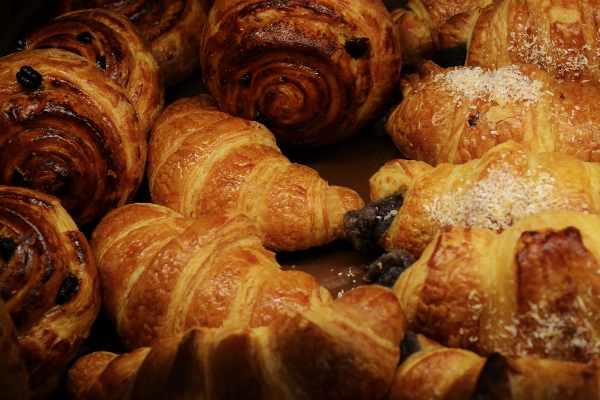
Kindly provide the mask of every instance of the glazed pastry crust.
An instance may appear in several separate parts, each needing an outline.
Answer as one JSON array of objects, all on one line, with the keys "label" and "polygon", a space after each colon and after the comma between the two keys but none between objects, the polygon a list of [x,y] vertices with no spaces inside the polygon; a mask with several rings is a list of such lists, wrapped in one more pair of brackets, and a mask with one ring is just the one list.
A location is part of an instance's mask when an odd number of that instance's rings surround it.
[{"label": "glazed pastry crust", "polygon": [[263,243],[268,249],[290,251],[303,249],[328,243],[337,238],[346,238],[342,220],[346,211],[360,208],[365,204],[356,192],[348,188],[328,185],[312,168],[290,162],[277,147],[273,135],[264,125],[234,117],[218,110],[206,94],[194,98],[182,99],[169,106],[159,118],[153,128],[149,145],[149,157],[147,170],[150,192],[153,202],[166,206],[188,217],[196,217],[215,209],[234,208],[246,213],[258,222]]}]

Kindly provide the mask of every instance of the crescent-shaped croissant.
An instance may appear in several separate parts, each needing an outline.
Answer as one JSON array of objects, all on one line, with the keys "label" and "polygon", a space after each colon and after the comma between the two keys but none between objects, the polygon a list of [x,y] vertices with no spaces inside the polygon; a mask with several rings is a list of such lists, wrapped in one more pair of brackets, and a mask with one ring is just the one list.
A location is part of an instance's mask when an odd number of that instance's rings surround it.
[{"label": "crescent-shaped croissant", "polygon": [[401,54],[395,27],[388,11],[380,0],[317,1],[309,0],[264,1],[246,0],[217,0],[211,9],[203,33],[200,60],[203,76],[209,91],[217,101],[221,110],[232,115],[264,124],[273,132],[280,148],[306,148],[338,142],[353,135],[368,122],[380,116],[394,92],[401,66]]},{"label": "crescent-shaped croissant", "polygon": [[169,207],[187,217],[195,217],[216,209],[235,208],[253,217],[259,225],[264,245],[269,249],[292,251],[328,243],[337,238],[344,238],[343,217],[346,211],[360,208],[365,204],[357,192],[348,188],[328,185],[312,168],[290,162],[277,147],[273,135],[264,125],[232,116],[218,110],[208,95],[201,95],[194,98],[182,99],[169,106],[158,119],[153,127],[150,140],[147,172],[150,192],[153,202]]},{"label": "crescent-shaped croissant", "polygon": [[402,311],[392,293],[383,287],[370,286],[354,289],[327,306],[312,310],[305,310],[280,317],[268,327],[227,329],[195,329],[180,337],[160,341],[150,348],[143,348],[121,356],[106,352],[93,353],[78,360],[69,372],[67,387],[74,399],[162,399],[166,398],[239,399],[289,400],[294,399],[331,399],[360,400],[381,399],[390,385],[399,357],[398,345],[403,336]]},{"label": "crescent-shaped croissant", "polygon": [[62,49],[38,49],[15,53],[0,59],[0,161],[0,184],[28,187],[55,196],[79,226],[95,222],[109,210],[131,201],[143,178],[147,152],[146,136],[141,128],[134,108],[121,88],[99,68],[84,58]]},{"label": "crescent-shaped croissant", "polygon": [[40,192],[18,187],[0,186],[0,293],[16,329],[21,353],[28,371],[31,398],[41,398],[55,389],[62,374],[76,355],[83,341],[87,336],[100,308],[100,292],[96,266],[88,241],[56,198]]},{"label": "crescent-shaped croissant", "polygon": [[576,156],[584,161],[600,161],[600,91],[593,85],[555,80],[546,72],[533,65],[513,65],[493,70],[482,69],[477,67],[440,68],[431,62],[425,62],[418,75],[405,78],[403,90],[405,97],[391,112],[384,127],[399,150],[410,159],[419,160],[434,165],[444,162],[461,163],[480,157],[488,150],[497,144],[510,140],[522,143],[530,150],[537,152],[552,151]]},{"label": "crescent-shaped croissant", "polygon": [[132,349],[149,345],[155,338],[175,336],[195,327],[256,327],[270,324],[278,315],[294,310],[318,307],[331,301],[331,294],[311,276],[299,271],[282,271],[272,252],[265,250],[260,241],[258,227],[249,217],[236,211],[217,210],[213,213],[193,219],[186,218],[165,207],[148,203],[137,203],[124,206],[112,211],[102,220],[92,234],[91,245],[98,264],[103,300],[103,307],[127,348]]},{"label": "crescent-shaped croissant", "polygon": [[449,226],[443,229],[418,260],[402,273],[393,288],[401,303],[406,314],[408,329],[421,333],[446,346],[469,349],[485,357],[496,351],[508,357],[527,356],[585,363],[598,359],[600,354],[600,249],[597,244],[600,236],[600,217],[568,210],[551,210],[538,213],[520,220],[500,234],[481,228],[461,228]]}]

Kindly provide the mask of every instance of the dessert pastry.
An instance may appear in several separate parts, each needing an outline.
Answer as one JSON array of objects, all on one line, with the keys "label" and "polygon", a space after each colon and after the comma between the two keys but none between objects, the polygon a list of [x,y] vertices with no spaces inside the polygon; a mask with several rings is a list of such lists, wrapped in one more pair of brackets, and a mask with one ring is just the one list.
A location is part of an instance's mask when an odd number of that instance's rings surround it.
[{"label": "dessert pastry", "polygon": [[95,222],[109,210],[131,201],[142,180],[147,153],[147,145],[134,108],[122,90],[100,69],[82,57],[61,49],[40,49],[15,53],[0,59],[0,184],[21,186],[41,191],[55,196],[79,226]]},{"label": "dessert pastry", "polygon": [[99,67],[123,89],[136,110],[143,132],[149,132],[152,123],[163,108],[164,100],[164,91],[161,72],[147,44],[133,25],[127,18],[113,11],[102,9],[95,9],[72,12],[55,18],[36,30],[29,33],[18,42],[18,50],[27,50],[41,48],[58,48],[69,51],[84,57]]},{"label": "dessert pastry", "polygon": [[318,307],[331,301],[331,295],[310,275],[297,271],[281,271],[274,254],[262,247],[257,226],[249,217],[236,211],[216,210],[212,213],[193,219],[186,218],[165,207],[148,203],[135,203],[113,210],[99,224],[93,233],[91,243],[98,266],[103,298],[103,307],[126,347],[132,349],[150,345],[155,338],[175,336],[195,327],[256,327],[270,324],[277,316],[296,310]]},{"label": "dessert pastry", "polygon": [[403,92],[404,98],[391,112],[385,126],[397,148],[407,157],[434,165],[444,162],[461,163],[480,157],[488,150],[497,144],[511,139],[524,144],[529,150],[537,152],[552,151],[573,155],[584,161],[600,161],[600,93],[596,87],[591,85],[553,79],[549,74],[533,65],[513,65],[493,70],[482,69],[477,67],[441,68],[431,62],[424,62],[417,79],[413,76],[404,80]]},{"label": "dessert pastry", "polygon": [[101,352],[93,353],[78,360],[68,373],[68,388],[74,399],[154,399],[175,398],[230,399],[355,399],[360,400],[381,399],[390,385],[399,357],[398,345],[403,335],[402,311],[390,290],[372,285],[355,289],[327,306],[314,310],[305,310],[280,317],[268,327],[223,329],[194,329],[182,336],[156,342],[154,346],[123,355]]},{"label": "dessert pastry", "polygon": [[120,13],[130,19],[150,46],[152,52],[163,74],[165,87],[170,87],[182,82],[199,70],[199,53],[201,34],[211,2],[210,0],[160,0],[156,1],[140,0],[131,1],[107,0],[61,0],[58,9],[59,14],[82,9],[103,8]]},{"label": "dessert pastry", "polygon": [[87,240],[55,197],[40,192],[18,187],[0,186],[0,293],[16,329],[20,348],[29,376],[30,394],[32,398],[41,398],[55,389],[59,379],[76,354],[82,342],[87,336],[100,308],[100,297],[96,266]]},{"label": "dessert pastry", "polygon": [[299,164],[293,164],[280,152],[271,133],[264,125],[232,116],[218,110],[209,95],[201,95],[194,98],[180,99],[165,110],[157,120],[151,132],[147,172],[150,192],[153,202],[169,207],[187,217],[196,217],[216,209],[229,208],[238,209],[254,218],[259,226],[264,246],[270,249],[292,251],[325,244],[337,238],[344,238],[343,217],[346,211],[360,208],[365,204],[356,192],[348,188],[328,185],[315,170]]},{"label": "dessert pastry", "polygon": [[499,235],[488,229],[444,227],[419,259],[401,274],[393,289],[400,301],[406,314],[407,328],[427,336],[443,345],[471,350],[485,357],[495,352],[509,357],[526,356],[584,363],[599,359],[600,351],[600,250],[597,245],[600,233],[600,217],[568,210],[553,210],[541,212],[518,221]]},{"label": "dessert pastry", "polygon": [[[509,140],[489,150],[480,158],[460,165],[444,164],[433,167],[421,161],[399,159],[389,161],[370,178],[371,200],[392,204],[390,209],[381,208],[371,215],[363,210],[349,211],[345,218],[348,236],[357,249],[369,248],[377,244],[386,250],[403,249],[418,257],[442,227],[450,225],[467,228],[474,227],[487,228],[499,233],[521,218],[549,209],[566,209],[595,214],[600,213],[600,193],[595,183],[600,178],[600,164],[583,162],[576,158],[565,154],[549,152],[536,154],[526,150],[525,146]],[[369,221],[375,227],[384,226],[376,233]]]},{"label": "dessert pastry", "polygon": [[[25,400],[29,398],[28,379],[28,375],[18,342],[16,330],[2,298],[0,298],[0,400]],[[0,250],[3,249],[1,240],[0,242]],[[0,253],[0,258],[4,255]]]},{"label": "dessert pastry", "polygon": [[209,91],[216,99],[222,111],[243,118],[260,122],[273,132],[280,148],[307,148],[338,142],[353,135],[364,125],[380,116],[394,92],[401,66],[400,46],[391,16],[380,0],[258,2],[254,0],[216,0],[209,13],[203,35],[200,59],[204,80]]}]

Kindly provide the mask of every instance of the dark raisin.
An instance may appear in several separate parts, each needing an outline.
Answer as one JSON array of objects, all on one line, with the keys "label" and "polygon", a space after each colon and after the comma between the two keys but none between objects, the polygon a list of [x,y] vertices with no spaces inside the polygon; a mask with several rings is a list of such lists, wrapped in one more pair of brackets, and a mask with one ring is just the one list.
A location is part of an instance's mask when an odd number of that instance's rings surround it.
[{"label": "dark raisin", "polygon": [[56,305],[61,305],[67,302],[78,292],[79,286],[79,279],[74,275],[70,275],[65,278],[59,289],[56,301]]},{"label": "dark raisin", "polygon": [[7,236],[3,237],[0,237],[0,256],[4,261],[8,261],[14,253],[17,246],[15,241],[14,240],[11,236]]},{"label": "dark raisin", "polygon": [[77,35],[77,40],[85,44],[91,44],[92,42],[93,37],[91,33],[86,31],[87,32],[83,32]]},{"label": "dark raisin", "polygon": [[268,128],[270,129],[274,127],[275,125],[271,120],[259,111],[257,110],[255,114],[255,121],[260,123],[264,125]]},{"label": "dark raisin", "polygon": [[241,85],[248,87],[250,86],[252,79],[252,75],[249,73],[241,77],[239,81]]},{"label": "dark raisin", "polygon": [[351,57],[355,59],[359,58],[364,55],[368,48],[368,43],[367,45],[368,38],[354,38],[356,39],[351,39],[346,42],[344,46],[347,52]]},{"label": "dark raisin", "polygon": [[479,113],[469,116],[468,121],[469,127],[473,127],[475,126],[477,121],[478,121],[480,117],[480,113]]},{"label": "dark raisin", "polygon": [[420,344],[418,339],[417,334],[412,331],[407,329],[405,332],[404,337],[400,344],[401,353],[400,364],[402,364],[408,357],[417,352],[421,351]]},{"label": "dark raisin", "polygon": [[27,47],[27,41],[24,39],[19,39],[15,44],[15,49],[18,51],[22,51],[26,49]]},{"label": "dark raisin", "polygon": [[37,89],[41,85],[42,81],[42,76],[36,70],[29,66],[22,66],[16,75],[17,81],[25,88],[30,90]]},{"label": "dark raisin", "polygon": [[96,62],[97,66],[104,70],[107,68],[106,60],[104,56],[100,56],[100,55],[96,57]]}]

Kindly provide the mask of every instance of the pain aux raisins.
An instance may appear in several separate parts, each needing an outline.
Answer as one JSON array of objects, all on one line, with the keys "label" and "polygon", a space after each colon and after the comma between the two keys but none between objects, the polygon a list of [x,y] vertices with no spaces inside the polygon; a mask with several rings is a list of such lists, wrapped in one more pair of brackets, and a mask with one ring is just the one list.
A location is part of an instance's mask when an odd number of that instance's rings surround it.
[{"label": "pain aux raisins", "polygon": [[29,66],[22,66],[16,74],[16,79],[20,85],[27,89],[32,90],[39,88],[42,82],[42,77],[40,73],[39,73],[33,68]]}]

